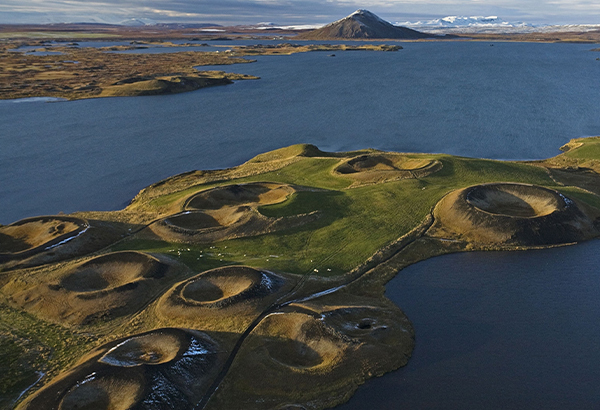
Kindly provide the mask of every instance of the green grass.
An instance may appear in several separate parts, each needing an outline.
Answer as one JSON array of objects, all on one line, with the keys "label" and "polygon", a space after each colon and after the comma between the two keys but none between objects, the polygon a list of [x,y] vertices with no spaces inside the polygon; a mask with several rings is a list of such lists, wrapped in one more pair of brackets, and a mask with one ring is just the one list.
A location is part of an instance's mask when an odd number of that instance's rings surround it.
[{"label": "green grass", "polygon": [[7,405],[14,400],[39,377],[37,372],[53,374],[60,369],[64,369],[85,352],[90,350],[93,339],[75,333],[66,328],[39,320],[31,315],[4,305],[0,305],[0,405]]},{"label": "green grass", "polygon": [[588,138],[578,141],[584,144],[580,147],[567,151],[564,155],[570,158],[581,159],[593,159],[600,160],[600,138]]},{"label": "green grass", "polygon": [[319,210],[321,216],[318,220],[301,227],[282,232],[221,242],[220,247],[227,246],[227,259],[257,267],[303,274],[312,273],[316,268],[319,275],[334,275],[346,272],[363,262],[379,249],[417,226],[441,198],[451,190],[475,184],[500,181],[532,183],[552,187],[556,186],[543,169],[524,164],[455,157],[441,155],[436,157],[444,163],[444,169],[424,179],[410,179],[345,190],[348,185],[348,180],[330,173],[339,161],[331,159],[307,158],[275,172],[235,181],[236,182],[265,181],[288,183],[317,188],[321,190],[299,192],[283,203],[261,207],[259,212],[270,217],[285,217]]},{"label": "green grass", "polygon": [[572,198],[583,202],[596,208],[600,209],[600,197],[591,193],[582,190],[576,187],[560,187],[559,191],[563,193],[567,196]]},{"label": "green grass", "polygon": [[304,158],[300,161],[294,163],[276,171],[266,173],[251,177],[240,179],[241,182],[254,182],[263,181],[285,183],[324,189],[344,189],[351,185],[352,181],[344,177],[332,175],[333,169],[339,164],[340,160],[335,158]]}]

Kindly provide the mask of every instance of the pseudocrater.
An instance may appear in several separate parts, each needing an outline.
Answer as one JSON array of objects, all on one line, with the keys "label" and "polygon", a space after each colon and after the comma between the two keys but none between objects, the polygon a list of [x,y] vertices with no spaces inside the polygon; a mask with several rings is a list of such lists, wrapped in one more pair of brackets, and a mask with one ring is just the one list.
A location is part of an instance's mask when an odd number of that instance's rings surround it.
[{"label": "pseudocrater", "polygon": [[[297,190],[288,184],[265,183],[235,184],[213,188],[197,193],[188,198],[184,204],[183,211],[152,224],[150,228],[154,233],[166,240],[178,242],[212,242],[230,238],[247,237],[296,226],[305,222],[304,218],[270,218],[263,215],[258,211],[259,206],[274,204],[284,201]],[[307,219],[314,219],[313,216]]]},{"label": "pseudocrater", "polygon": [[267,275],[269,274],[247,267],[229,267],[210,271],[190,280],[182,286],[180,293],[181,298],[186,302],[190,304],[214,304],[223,306],[253,297],[259,296],[269,290],[271,280]]},{"label": "pseudocrater", "polygon": [[155,258],[150,255],[139,252],[128,251],[108,254],[93,259],[80,265],[76,268],[72,272],[62,279],[60,286],[70,291],[77,292],[93,292],[111,289],[118,289],[129,286],[137,281],[149,278],[158,279],[163,276],[167,267]]},{"label": "pseudocrater", "polygon": [[214,217],[202,212],[186,212],[184,213],[172,216],[165,220],[166,223],[179,228],[193,230],[199,230],[219,227],[222,226]]},{"label": "pseudocrater", "polygon": [[86,221],[76,218],[56,216],[38,217],[28,218],[0,228],[0,256],[4,256],[24,254],[31,254],[51,248],[74,238],[85,230],[88,225]]},{"label": "pseudocrater", "polygon": [[291,194],[296,191],[291,186],[271,183],[251,183],[247,184],[237,184],[214,188],[199,193],[190,198],[185,205],[185,209],[204,210],[213,210],[220,209],[227,206],[237,206],[253,204],[260,205],[272,204],[282,202]]},{"label": "pseudocrater", "polygon": [[140,399],[144,390],[144,386],[142,381],[135,378],[122,378],[114,376],[108,376],[97,378],[90,376],[90,377],[75,385],[65,396],[61,401],[59,406],[59,410],[128,410],[135,406]]},{"label": "pseudocrater", "polygon": [[442,168],[442,163],[436,160],[424,157],[415,157],[404,155],[388,153],[376,153],[357,156],[345,161],[336,168],[334,173],[352,178],[356,184],[369,184],[401,179],[421,178],[436,172]]},{"label": "pseudocrater", "polygon": [[556,191],[539,186],[511,183],[493,183],[474,186],[452,192],[442,199],[435,208],[434,214],[436,221],[433,232],[435,236],[453,236],[476,244],[489,245],[512,245],[535,246],[577,242],[593,237],[596,233],[593,221],[575,201]]},{"label": "pseudocrater", "polygon": [[270,358],[281,365],[299,370],[314,369],[321,366],[326,367],[330,366],[346,347],[344,343],[338,335],[320,321],[311,316],[300,313],[290,313],[283,315],[275,315],[268,317],[265,321],[265,327],[261,331],[269,330],[264,337],[264,345]]},{"label": "pseudocrater", "polygon": [[163,332],[155,332],[139,336],[133,337],[122,342],[111,349],[99,359],[99,361],[113,366],[122,367],[132,367],[144,365],[156,365],[170,362],[175,359],[189,342],[182,339],[182,334]]}]

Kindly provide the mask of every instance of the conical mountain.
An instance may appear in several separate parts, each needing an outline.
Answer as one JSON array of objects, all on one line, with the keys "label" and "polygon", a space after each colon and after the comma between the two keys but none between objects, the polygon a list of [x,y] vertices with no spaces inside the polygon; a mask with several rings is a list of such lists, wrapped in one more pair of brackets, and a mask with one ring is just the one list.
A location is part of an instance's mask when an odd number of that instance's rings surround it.
[{"label": "conical mountain", "polygon": [[413,39],[430,38],[434,36],[404,27],[395,26],[366,10],[358,10],[342,19],[329,24],[321,28],[299,35],[297,39],[311,39],[315,40],[326,39],[336,39],[340,38],[347,39]]}]

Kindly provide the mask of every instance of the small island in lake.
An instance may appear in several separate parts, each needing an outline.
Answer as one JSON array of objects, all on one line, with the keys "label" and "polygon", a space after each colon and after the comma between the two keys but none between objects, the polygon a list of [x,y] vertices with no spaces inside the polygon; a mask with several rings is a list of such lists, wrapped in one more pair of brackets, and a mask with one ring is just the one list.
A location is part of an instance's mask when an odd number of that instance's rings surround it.
[{"label": "small island in lake", "polygon": [[18,409],[137,409],[175,406],[180,409],[324,409],[348,400],[361,383],[407,364],[414,346],[414,328],[402,311],[384,296],[384,285],[403,268],[421,260],[445,253],[474,250],[515,250],[566,245],[600,236],[600,137],[572,140],[559,156],[544,161],[524,162],[484,160],[447,155],[386,152],[371,149],[349,152],[325,152],[312,145],[296,145],[264,153],[233,169],[186,172],[144,188],[124,210],[34,217],[0,227],[0,278],[3,322],[13,330],[1,333],[0,346],[8,359],[0,378],[4,397],[18,401]]}]

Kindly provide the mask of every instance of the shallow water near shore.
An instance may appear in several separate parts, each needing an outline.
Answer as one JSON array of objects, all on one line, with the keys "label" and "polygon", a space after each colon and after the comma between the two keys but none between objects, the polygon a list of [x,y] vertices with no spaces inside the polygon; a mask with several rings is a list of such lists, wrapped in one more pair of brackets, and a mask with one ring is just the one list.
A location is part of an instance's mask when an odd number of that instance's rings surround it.
[{"label": "shallow water near shore", "polygon": [[386,287],[386,295],[404,311],[415,325],[416,347],[407,367],[367,382],[347,404],[340,406],[339,410],[389,409],[404,408],[413,410],[432,409],[594,409],[600,401],[600,351],[597,344],[600,339],[600,312],[599,239],[574,246],[523,252],[483,252],[447,255],[420,262],[401,271]]},{"label": "shallow water near shore", "polygon": [[432,42],[424,43],[401,43],[404,49],[397,52],[336,52],[336,58],[322,52],[260,57],[256,63],[211,68],[257,75],[263,79],[175,95],[146,97],[93,99],[56,104],[17,104],[0,100],[0,164],[0,223],[6,224],[28,216],[85,210],[112,210],[124,207],[140,189],[169,176],[194,169],[214,169],[237,165],[260,153],[296,143],[312,143],[324,150],[350,150],[368,147],[407,152],[442,152],[451,154],[500,159],[542,159],[558,154],[558,148],[572,138],[600,133],[600,65],[590,44],[537,44],[470,42]]}]

